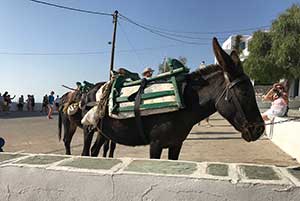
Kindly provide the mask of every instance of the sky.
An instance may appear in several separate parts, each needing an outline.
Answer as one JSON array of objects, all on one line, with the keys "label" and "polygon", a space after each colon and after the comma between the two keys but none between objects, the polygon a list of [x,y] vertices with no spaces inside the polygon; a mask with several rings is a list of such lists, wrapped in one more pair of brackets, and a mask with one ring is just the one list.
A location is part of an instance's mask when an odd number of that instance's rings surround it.
[{"label": "sky", "polygon": [[[12,95],[20,96],[21,95],[34,94],[37,101],[41,101],[43,95],[48,94],[53,90],[56,94],[61,95],[68,91],[60,85],[75,87],[76,82],[86,80],[93,83],[108,80],[111,55],[111,46],[108,42],[112,40],[113,25],[111,16],[90,14],[67,10],[36,3],[28,0],[0,0],[0,72],[1,78],[0,93],[7,91]],[[211,44],[213,37],[217,37],[221,43],[232,34],[249,34],[263,26],[267,28],[278,15],[283,12],[294,3],[300,3],[300,0],[226,0],[184,0],[116,0],[112,1],[96,0],[42,0],[46,2],[84,10],[96,11],[110,14],[116,10],[127,18],[119,18],[116,37],[115,68],[123,67],[135,72],[142,72],[145,67],[150,67],[158,71],[158,66],[165,57],[177,58],[181,56],[187,58],[187,65],[191,70],[195,70],[203,60],[208,64],[213,63],[214,57]],[[146,26],[152,30],[155,29],[173,31],[168,33],[184,36],[175,41],[173,35],[168,38],[152,33],[125,20],[130,19],[139,25]]]}]

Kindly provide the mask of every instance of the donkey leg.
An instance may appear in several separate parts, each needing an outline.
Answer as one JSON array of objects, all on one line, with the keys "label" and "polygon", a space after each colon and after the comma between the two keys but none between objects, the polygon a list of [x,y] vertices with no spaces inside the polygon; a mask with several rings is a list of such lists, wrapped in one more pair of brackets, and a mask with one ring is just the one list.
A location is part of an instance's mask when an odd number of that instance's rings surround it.
[{"label": "donkey leg", "polygon": [[94,132],[94,130],[91,130],[86,126],[85,125],[83,129],[84,133],[84,143],[82,153],[81,155],[84,156],[88,156],[90,155],[90,151],[91,143],[93,138]]},{"label": "donkey leg", "polygon": [[[107,155],[107,153],[109,149],[109,142],[111,142],[107,139],[105,139],[105,141],[103,151],[103,157],[106,157]],[[103,138],[105,138],[104,136]]]},{"label": "donkey leg", "polygon": [[102,146],[106,141],[106,138],[99,133],[98,134],[96,140],[93,146],[92,147],[91,152],[91,156],[96,157],[99,155],[100,150]]},{"label": "donkey leg", "polygon": [[65,125],[66,125],[64,131],[64,139],[63,139],[65,147],[66,153],[66,155],[71,155],[71,147],[70,147],[72,139],[77,127],[76,126],[76,125],[71,124],[68,120]]},{"label": "donkey leg", "polygon": [[168,150],[168,159],[171,160],[178,160],[180,151],[182,146],[182,143],[174,146],[169,147]]},{"label": "donkey leg", "polygon": [[111,141],[110,145],[110,149],[109,156],[111,158],[113,158],[114,152],[116,147],[116,143],[115,142]]},{"label": "donkey leg", "polygon": [[159,142],[160,141],[152,141],[150,144],[150,159],[160,159],[163,147],[162,149],[162,147]]}]

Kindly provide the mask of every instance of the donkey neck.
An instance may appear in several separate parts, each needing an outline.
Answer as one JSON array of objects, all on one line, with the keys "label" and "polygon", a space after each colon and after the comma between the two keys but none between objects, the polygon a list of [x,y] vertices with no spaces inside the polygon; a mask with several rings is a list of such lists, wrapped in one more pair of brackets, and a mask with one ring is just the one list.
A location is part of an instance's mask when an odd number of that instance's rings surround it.
[{"label": "donkey neck", "polygon": [[216,65],[212,65],[202,69],[198,70],[192,73],[191,74],[191,82],[187,86],[185,95],[185,99],[187,107],[187,111],[188,115],[192,117],[191,120],[194,124],[208,117],[217,111],[215,105],[215,101],[225,88],[226,84],[223,71]]}]

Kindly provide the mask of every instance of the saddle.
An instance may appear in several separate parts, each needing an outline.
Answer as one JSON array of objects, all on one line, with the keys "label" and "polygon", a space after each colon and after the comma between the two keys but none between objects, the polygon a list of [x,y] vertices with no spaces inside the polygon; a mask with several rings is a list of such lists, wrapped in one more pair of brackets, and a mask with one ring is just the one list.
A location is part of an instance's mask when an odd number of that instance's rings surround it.
[{"label": "saddle", "polygon": [[182,94],[185,75],[189,72],[188,68],[184,66],[181,62],[175,59],[168,59],[167,63],[169,71],[163,73],[151,78],[138,79],[136,80],[128,79],[128,76],[118,75],[113,82],[109,98],[108,111],[110,117],[118,119],[126,119],[141,116],[145,116],[176,111],[185,107],[183,103]]}]

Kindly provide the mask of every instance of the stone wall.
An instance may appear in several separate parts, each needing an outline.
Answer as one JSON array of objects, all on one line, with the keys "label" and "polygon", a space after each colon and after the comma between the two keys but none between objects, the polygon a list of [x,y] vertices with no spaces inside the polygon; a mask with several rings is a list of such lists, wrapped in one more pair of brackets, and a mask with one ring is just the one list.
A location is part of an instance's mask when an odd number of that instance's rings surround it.
[{"label": "stone wall", "polygon": [[[286,121],[288,120],[288,118],[276,117],[275,118],[272,122],[273,124],[266,126],[266,133],[270,140],[281,149],[292,157],[295,158],[300,164],[300,142],[299,138],[300,122],[299,120]],[[279,123],[279,122],[283,122],[284,123]],[[266,122],[269,123],[271,122]]]},{"label": "stone wall", "polygon": [[300,169],[291,167],[260,166],[251,164],[239,164],[211,162],[201,162],[201,163],[182,161],[154,160],[122,158],[118,159],[108,159],[70,156],[3,153],[0,156],[0,200],[27,201],[37,200],[50,201],[87,200],[91,201],[126,200],[161,200],[165,201],[188,200],[201,200],[210,201],[227,200],[234,201],[267,200],[280,201],[299,200],[300,194]]}]

